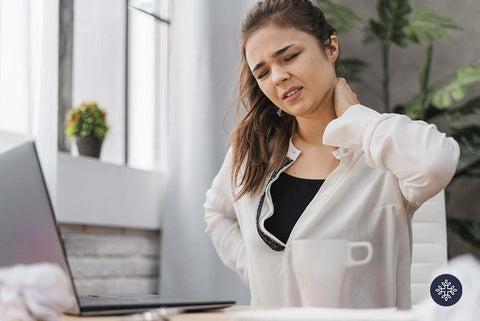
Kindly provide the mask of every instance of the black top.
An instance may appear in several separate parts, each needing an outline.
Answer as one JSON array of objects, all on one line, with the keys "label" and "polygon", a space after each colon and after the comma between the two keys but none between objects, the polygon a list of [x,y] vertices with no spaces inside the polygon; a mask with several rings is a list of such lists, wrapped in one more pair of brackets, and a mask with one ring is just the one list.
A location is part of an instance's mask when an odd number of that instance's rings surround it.
[{"label": "black top", "polygon": [[270,190],[274,207],[274,213],[265,222],[264,227],[272,234],[285,244],[295,224],[299,218],[318,191],[325,179],[308,179],[292,176],[284,172],[282,172],[276,181],[272,183]]}]

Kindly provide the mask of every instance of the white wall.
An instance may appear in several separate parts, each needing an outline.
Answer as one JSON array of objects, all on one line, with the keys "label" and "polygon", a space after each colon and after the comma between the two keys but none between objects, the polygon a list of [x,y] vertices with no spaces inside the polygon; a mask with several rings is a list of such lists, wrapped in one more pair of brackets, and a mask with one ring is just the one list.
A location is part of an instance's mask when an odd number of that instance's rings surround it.
[{"label": "white wall", "polygon": [[168,156],[167,185],[162,224],[160,293],[189,298],[212,297],[237,300],[238,304],[249,304],[249,291],[236,275],[222,263],[205,231],[204,212],[202,205],[205,200],[205,193],[219,169],[227,147],[227,135],[232,125],[224,122],[224,114],[228,107],[227,100],[233,84],[233,75],[238,63],[237,35],[240,25],[240,19],[247,4],[243,1],[205,0],[192,0],[188,1],[173,1],[171,32],[169,87],[170,97],[168,115]]}]

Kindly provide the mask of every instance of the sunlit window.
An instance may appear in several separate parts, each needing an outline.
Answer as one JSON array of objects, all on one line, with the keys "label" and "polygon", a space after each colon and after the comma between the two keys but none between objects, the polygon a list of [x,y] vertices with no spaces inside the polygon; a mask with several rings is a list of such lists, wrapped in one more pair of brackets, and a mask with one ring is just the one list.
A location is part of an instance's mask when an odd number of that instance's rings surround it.
[{"label": "sunlit window", "polygon": [[5,130],[25,134],[32,134],[32,120],[31,103],[31,77],[33,76],[30,68],[24,68],[30,64],[32,58],[30,48],[31,44],[29,34],[30,5],[28,0],[19,0],[17,1],[8,0],[4,1],[0,1],[0,130]]},{"label": "sunlit window", "polygon": [[128,34],[128,113],[127,117],[128,145],[128,165],[137,168],[153,170],[163,170],[165,166],[165,152],[167,89],[167,79],[168,11],[168,0],[129,1]]}]

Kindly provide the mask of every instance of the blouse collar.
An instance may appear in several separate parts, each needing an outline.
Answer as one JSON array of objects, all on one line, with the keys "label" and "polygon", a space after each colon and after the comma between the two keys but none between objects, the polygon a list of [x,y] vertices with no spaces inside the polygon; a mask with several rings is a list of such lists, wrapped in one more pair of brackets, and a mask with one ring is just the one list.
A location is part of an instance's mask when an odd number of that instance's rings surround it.
[{"label": "blouse collar", "polygon": [[[295,161],[302,152],[296,147],[295,146],[292,141],[293,135],[289,140],[289,145],[287,153],[287,157]],[[339,160],[344,157],[348,156],[351,152],[351,149],[344,147],[340,147],[333,151],[332,152],[333,156]]]}]

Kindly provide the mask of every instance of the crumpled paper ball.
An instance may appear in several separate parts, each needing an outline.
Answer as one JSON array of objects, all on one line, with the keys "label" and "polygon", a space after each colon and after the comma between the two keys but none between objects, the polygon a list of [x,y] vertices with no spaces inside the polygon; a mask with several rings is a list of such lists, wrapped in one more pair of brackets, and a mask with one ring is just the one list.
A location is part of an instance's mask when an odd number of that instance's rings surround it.
[{"label": "crumpled paper ball", "polygon": [[56,265],[49,263],[41,263],[29,265],[18,265],[0,269],[0,321],[55,321],[59,320],[62,314],[70,309],[75,303],[75,298],[72,291],[70,281],[63,269]]}]

